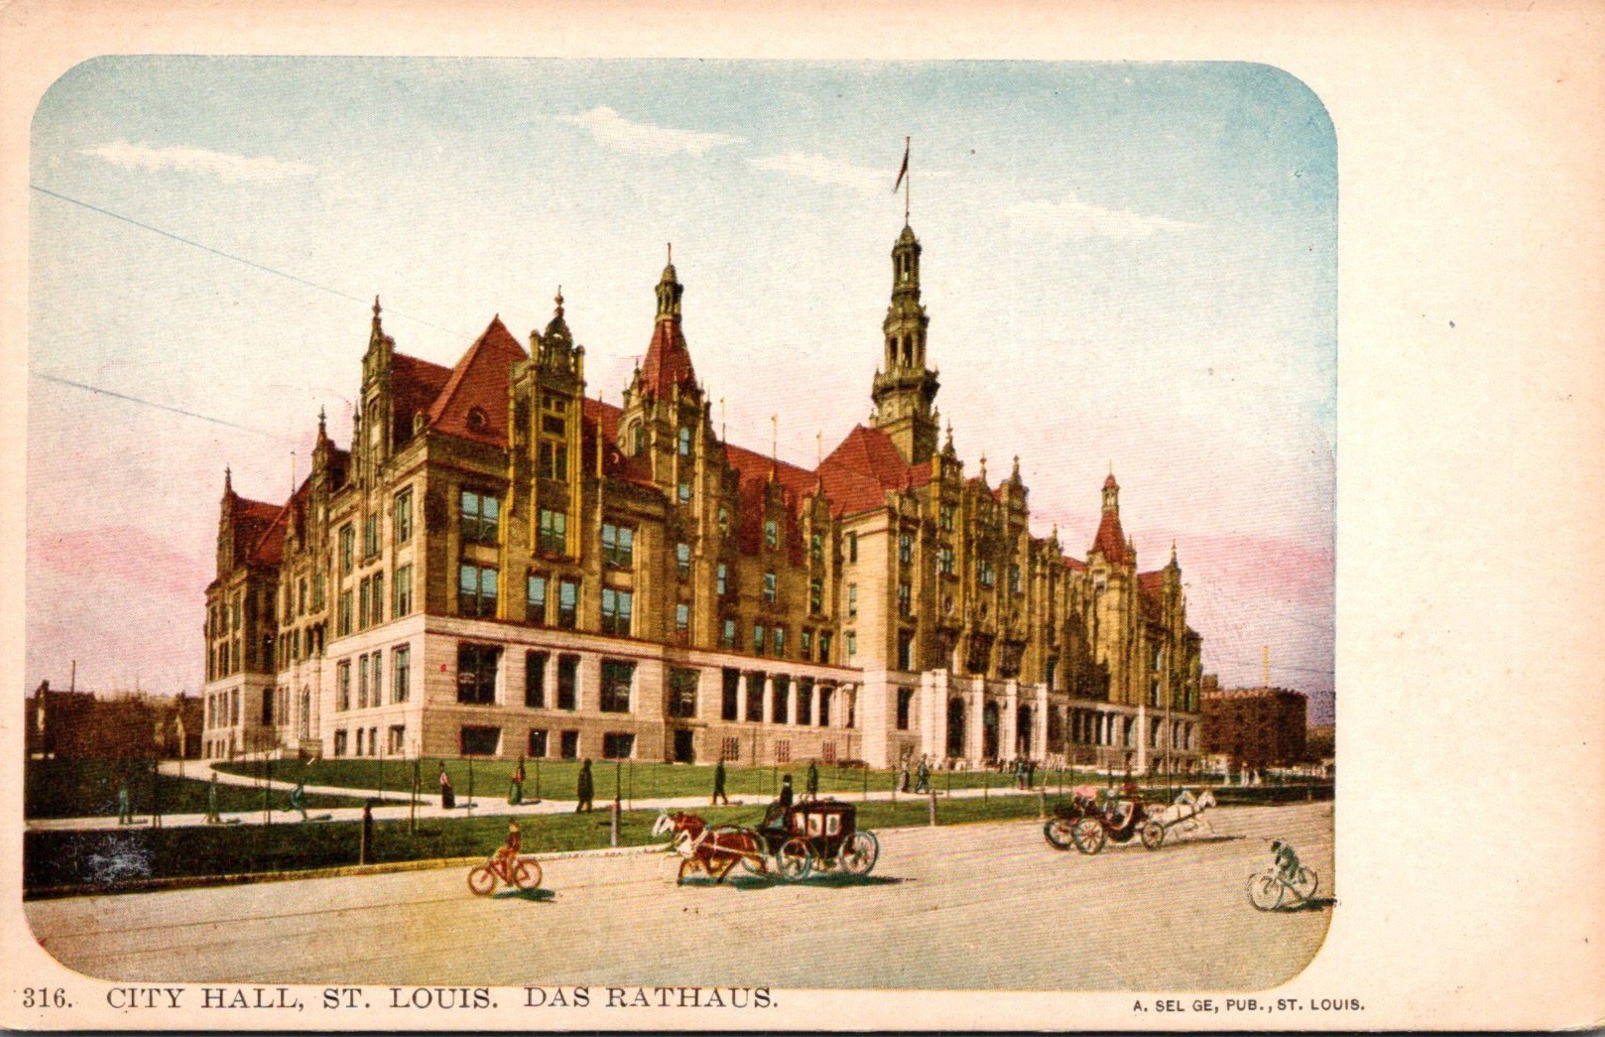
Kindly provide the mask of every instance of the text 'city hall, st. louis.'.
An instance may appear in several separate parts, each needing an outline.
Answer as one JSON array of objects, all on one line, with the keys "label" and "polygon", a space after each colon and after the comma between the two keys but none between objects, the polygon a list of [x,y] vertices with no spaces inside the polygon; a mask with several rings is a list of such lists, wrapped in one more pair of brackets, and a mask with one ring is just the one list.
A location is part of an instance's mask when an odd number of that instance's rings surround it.
[{"label": "text 'city hall, st. louis.'", "polygon": [[938,374],[927,365],[927,314],[920,298],[920,243],[906,225],[892,248],[893,282],[869,427],[857,426],[812,471],[724,441],[682,331],[682,286],[671,262],[656,286],[656,316],[647,353],[617,407],[586,391],[584,356],[565,321],[562,301],[527,353],[497,318],[451,369],[396,352],[376,302],[349,452],[332,444],[321,421],[310,474],[282,505],[243,499],[225,476],[214,581],[207,589],[204,752],[211,758],[275,750],[332,756],[517,756],[785,764],[806,758],[888,765],[910,757],[970,764],[1016,757],[1121,767],[1191,769],[1200,753],[1200,637],[1188,627],[1178,562],[1143,573],[1122,527],[1114,475],[1102,484],[1101,521],[1084,561],[1065,554],[1056,534],[1033,536],[1020,468],[991,485],[984,464],[970,477],[937,422]]}]

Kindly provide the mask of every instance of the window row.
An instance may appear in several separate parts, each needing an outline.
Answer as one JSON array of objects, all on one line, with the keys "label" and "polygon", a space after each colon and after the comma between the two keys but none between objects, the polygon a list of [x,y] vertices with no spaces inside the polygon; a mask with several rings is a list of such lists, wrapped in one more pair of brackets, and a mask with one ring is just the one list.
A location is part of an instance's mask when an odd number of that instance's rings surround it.
[{"label": "window row", "polygon": [[[720,719],[724,721],[832,727],[832,712],[839,692],[834,685],[817,683],[810,676],[792,677],[788,675],[724,668],[721,673]],[[854,713],[849,696],[847,713],[843,719],[846,727],[854,727]]]},{"label": "window row", "polygon": [[[361,709],[384,705],[384,650],[377,650],[357,656],[355,687],[355,708]],[[410,693],[410,645],[401,645],[390,648],[391,664],[390,703],[406,703]],[[336,710],[343,712],[353,708],[353,669],[351,660],[345,659],[336,664]]]},{"label": "window row", "polygon": [[[558,731],[554,756],[551,732],[544,728],[528,730],[522,748],[503,747],[504,732],[501,727],[465,725],[459,731],[459,751],[462,756],[504,756],[516,752],[531,759],[554,758],[569,760],[580,759],[582,746],[581,731],[571,729]],[[634,757],[635,735],[630,732],[605,732],[601,735],[600,758],[626,760]]]},{"label": "window row", "polygon": [[[530,650],[525,653],[524,705],[529,708],[548,708],[548,686],[554,689],[550,708],[574,710],[580,707],[580,656],[568,653],[558,654],[554,660],[549,652]],[[495,705],[498,701],[498,683],[503,653],[503,646],[461,641],[458,647],[457,698],[459,703],[471,705]],[[597,707],[601,712],[632,713],[632,696],[636,663],[605,658],[601,660]]]},{"label": "window row", "polygon": [[332,755],[336,757],[352,756],[406,756],[406,725],[391,725],[385,729],[385,741],[381,748],[380,730],[377,726],[355,729],[354,734],[343,728],[334,730]]}]

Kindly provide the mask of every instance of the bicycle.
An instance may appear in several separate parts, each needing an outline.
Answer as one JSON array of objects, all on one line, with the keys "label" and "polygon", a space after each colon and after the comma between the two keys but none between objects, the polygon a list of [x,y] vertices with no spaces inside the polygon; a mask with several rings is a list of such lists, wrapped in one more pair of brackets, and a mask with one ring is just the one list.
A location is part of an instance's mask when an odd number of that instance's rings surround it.
[{"label": "bicycle", "polygon": [[494,892],[498,881],[524,891],[533,890],[539,887],[542,877],[541,865],[532,857],[522,856],[516,857],[500,854],[492,854],[485,862],[471,869],[467,878],[469,888],[474,895],[486,896]]},{"label": "bicycle", "polygon": [[1274,863],[1262,871],[1251,874],[1248,881],[1248,897],[1255,908],[1262,911],[1276,910],[1284,905],[1284,899],[1292,896],[1286,906],[1298,906],[1311,900],[1319,888],[1319,876],[1314,870],[1301,865],[1290,881],[1282,875],[1282,868]]}]

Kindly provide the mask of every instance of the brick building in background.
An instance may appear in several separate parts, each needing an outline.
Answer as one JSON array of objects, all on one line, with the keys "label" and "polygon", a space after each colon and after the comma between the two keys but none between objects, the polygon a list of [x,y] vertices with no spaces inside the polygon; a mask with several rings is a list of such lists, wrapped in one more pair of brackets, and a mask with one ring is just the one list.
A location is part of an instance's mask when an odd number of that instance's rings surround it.
[{"label": "brick building in background", "polygon": [[878,765],[917,755],[972,763],[1015,756],[1184,769],[1199,757],[1199,636],[1187,626],[1178,560],[1144,573],[1121,523],[1114,475],[1103,483],[1101,521],[1084,560],[1065,555],[1056,532],[1034,536],[1019,466],[992,483],[984,459],[969,476],[934,408],[939,378],[926,362],[928,316],[920,298],[920,244],[906,225],[892,248],[893,282],[869,426],[855,426],[812,471],[723,440],[682,329],[682,288],[672,263],[661,272],[648,352],[616,406],[593,394],[559,294],[553,319],[523,348],[497,318],[451,369],[396,352],[376,300],[349,452],[331,443],[321,417],[311,473],[283,505],[243,499],[226,474],[217,542],[217,577],[207,589],[205,755],[261,751],[356,756],[513,755],[775,763],[856,758]]},{"label": "brick building in background", "polygon": [[1291,765],[1305,761],[1308,702],[1303,693],[1289,689],[1274,687],[1227,689],[1211,688],[1207,684],[1201,695],[1203,718],[1203,753],[1229,759],[1235,767],[1257,770],[1265,767]]},{"label": "brick building in background", "polygon": [[200,756],[203,724],[201,700],[181,694],[175,697],[149,695],[141,692],[89,692],[52,690],[45,680],[25,702],[25,741],[28,758],[196,758]]}]

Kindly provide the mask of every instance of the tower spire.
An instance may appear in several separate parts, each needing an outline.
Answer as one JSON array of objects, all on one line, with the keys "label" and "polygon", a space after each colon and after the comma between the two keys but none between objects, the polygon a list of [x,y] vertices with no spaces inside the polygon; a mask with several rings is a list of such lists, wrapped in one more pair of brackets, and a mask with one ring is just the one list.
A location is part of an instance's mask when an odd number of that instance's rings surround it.
[{"label": "tower spire", "polygon": [[929,320],[920,298],[919,262],[922,249],[912,229],[905,224],[892,249],[893,285],[887,313],[883,323],[884,346],[883,363],[873,382],[874,426],[889,435],[906,463],[917,464],[927,461],[937,450],[938,426],[933,407],[939,385],[936,373],[928,368],[926,360],[926,338]]}]

